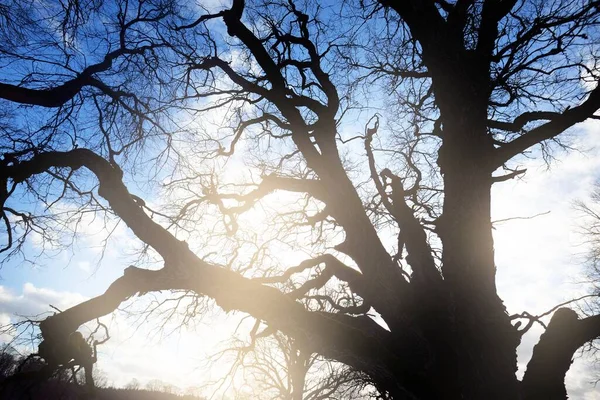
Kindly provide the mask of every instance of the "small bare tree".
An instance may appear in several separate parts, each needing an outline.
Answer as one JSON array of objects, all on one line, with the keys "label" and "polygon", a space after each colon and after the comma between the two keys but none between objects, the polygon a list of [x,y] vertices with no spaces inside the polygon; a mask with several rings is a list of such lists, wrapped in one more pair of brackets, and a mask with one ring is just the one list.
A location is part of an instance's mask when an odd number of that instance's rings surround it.
[{"label": "small bare tree", "polygon": [[326,360],[316,354],[307,354],[294,340],[279,333],[273,333],[269,335],[255,335],[249,345],[241,345],[228,350],[238,353],[228,378],[239,395],[259,399],[304,400],[340,399],[364,399],[369,397],[369,390],[368,377],[356,372],[341,364]]}]

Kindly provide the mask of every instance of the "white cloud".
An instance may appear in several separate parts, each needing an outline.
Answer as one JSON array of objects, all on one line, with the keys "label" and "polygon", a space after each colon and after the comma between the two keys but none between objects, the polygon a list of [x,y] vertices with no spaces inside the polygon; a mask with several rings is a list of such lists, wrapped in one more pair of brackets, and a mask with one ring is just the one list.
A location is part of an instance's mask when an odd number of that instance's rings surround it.
[{"label": "white cloud", "polygon": [[[76,293],[68,292],[61,292],[46,288],[39,288],[30,283],[25,283],[22,288],[21,293],[16,293],[4,286],[0,286],[0,327],[6,327],[13,323],[20,321],[24,317],[33,317],[42,315],[53,311],[50,306],[51,305],[59,309],[63,310],[85,301],[86,297]],[[0,343],[10,343],[14,337],[14,331],[3,329],[0,335]],[[22,349],[27,352],[33,350],[32,348]]]},{"label": "white cloud", "polygon": [[30,283],[25,283],[20,294],[15,293],[4,286],[0,286],[0,315],[9,316],[12,320],[15,315],[30,316],[37,315],[46,312],[51,311],[50,305],[63,310],[86,300],[87,298],[77,293],[67,292],[61,292],[46,288],[39,288]]},{"label": "white cloud", "polygon": [[600,394],[596,387],[596,381],[598,380],[597,371],[595,371],[588,357],[583,357],[579,354],[578,354],[566,376],[566,384],[569,396],[570,399],[593,400],[600,400]]},{"label": "white cloud", "polygon": [[88,273],[91,272],[91,265],[89,261],[79,261],[81,262],[77,262],[77,268],[78,268],[84,272]]}]

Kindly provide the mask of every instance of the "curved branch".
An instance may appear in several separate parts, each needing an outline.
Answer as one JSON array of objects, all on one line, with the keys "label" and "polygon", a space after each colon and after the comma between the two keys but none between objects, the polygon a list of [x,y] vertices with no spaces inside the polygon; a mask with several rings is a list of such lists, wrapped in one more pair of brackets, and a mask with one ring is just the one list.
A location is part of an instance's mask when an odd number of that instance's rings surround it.
[{"label": "curved branch", "polygon": [[282,121],[276,116],[269,113],[265,113],[258,117],[243,121],[242,120],[235,129],[233,138],[229,146],[228,150],[223,149],[225,148],[219,147],[218,154],[222,156],[230,156],[234,153],[236,144],[238,143],[246,129],[253,125],[262,123],[267,122],[274,122],[278,126],[283,129],[289,129],[289,126]]},{"label": "curved branch", "polygon": [[106,71],[112,67],[114,61],[119,57],[125,55],[142,54],[146,51],[159,46],[153,45],[151,46],[145,46],[135,49],[122,48],[109,53],[104,58],[102,62],[90,66],[86,68],[76,77],[58,86],[46,89],[32,89],[10,84],[0,83],[0,98],[22,104],[34,105],[51,108],[60,107],[73,98],[86,86],[93,86],[98,87],[98,81],[93,78],[93,74]]},{"label": "curved branch", "polygon": [[593,116],[596,111],[600,108],[600,84],[590,94],[588,98],[580,105],[567,110],[551,119],[550,121],[530,131],[495,150],[494,166],[499,167],[512,158],[532,146],[556,136],[576,124],[584,121]]},{"label": "curved branch", "polygon": [[[316,285],[309,288],[322,287],[330,278],[334,276],[347,283],[353,292],[364,298],[367,286],[363,276],[360,272],[347,266],[331,254],[324,254],[315,258],[306,260],[294,267],[289,268],[280,276],[254,278],[251,280],[262,283],[279,283],[287,281],[293,274],[301,272],[307,269],[325,263],[325,267],[320,276],[314,280],[306,282]],[[296,289],[295,293],[304,294],[309,286],[305,283],[301,288]]]},{"label": "curved branch", "polygon": [[526,112],[522,114],[517,117],[511,122],[492,120],[488,120],[487,127],[513,132],[518,132],[522,130],[526,124],[536,121],[541,120],[551,120],[561,115],[560,113],[547,111],[536,111],[532,112]]},{"label": "curved branch", "polygon": [[79,325],[112,312],[122,302],[139,293],[161,290],[188,290],[215,298],[219,306],[226,310],[240,310],[268,323],[273,328],[293,337],[309,352],[315,352],[348,364],[357,369],[367,371],[374,369],[390,368],[407,370],[422,363],[420,347],[416,345],[416,338],[402,343],[402,348],[391,351],[386,348],[391,345],[391,334],[366,316],[352,317],[346,315],[306,311],[302,305],[273,288],[263,286],[232,271],[207,264],[197,258],[196,265],[187,265],[185,269],[174,275],[171,267],[153,271],[132,267],[126,269],[123,277],[116,280],[105,293],[46,319],[39,325],[45,337],[55,337],[76,329]]},{"label": "curved branch", "polygon": [[567,308],[560,308],[554,314],[545,332],[540,338],[538,344],[534,347],[533,354],[523,378],[524,399],[566,399],[566,392],[564,382],[565,376],[571,365],[574,352],[586,343],[600,337],[600,315],[579,319],[576,312]]},{"label": "curved branch", "polygon": [[90,82],[86,77],[80,76],[64,83],[65,84],[48,89],[32,89],[10,84],[0,83],[0,98],[21,104],[36,105],[51,108],[60,107],[68,101],[75,97],[84,86]]},{"label": "curved branch", "polygon": [[523,392],[525,400],[536,399],[566,399],[566,393],[564,378],[572,362],[573,353],[581,346],[573,337],[574,328],[578,320],[577,314],[573,310],[562,308],[556,311],[550,322],[546,331],[540,338],[538,344],[534,347],[533,354],[523,378]]},{"label": "curved branch", "polygon": [[166,260],[171,257],[176,250],[173,246],[175,240],[181,248],[183,243],[176,239],[168,232],[146,215],[138,203],[132,196],[122,181],[122,172],[105,159],[90,150],[81,148],[65,152],[51,152],[41,153],[26,161],[18,162],[13,165],[6,167],[2,174],[11,179],[16,183],[22,182],[34,175],[46,172],[50,168],[56,167],[69,168],[76,170],[82,167],[88,168],[99,180],[98,194],[108,201],[113,211],[122,219],[138,238],[152,247]]}]

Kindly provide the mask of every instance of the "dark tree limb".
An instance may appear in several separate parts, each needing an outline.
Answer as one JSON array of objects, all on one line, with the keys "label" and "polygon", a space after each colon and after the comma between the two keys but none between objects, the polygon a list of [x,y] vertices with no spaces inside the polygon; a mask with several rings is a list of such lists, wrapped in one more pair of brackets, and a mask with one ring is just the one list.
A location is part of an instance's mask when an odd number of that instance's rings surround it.
[{"label": "dark tree limb", "polygon": [[468,10],[473,4],[475,0],[457,0],[455,4],[451,7],[449,7],[448,12],[447,22],[450,29],[454,35],[462,40],[463,35],[465,26],[467,21],[468,14]]},{"label": "dark tree limb", "polygon": [[542,335],[538,343],[534,348],[532,357],[528,364],[522,383],[523,393],[523,398],[527,400],[542,399],[555,400],[564,400],[567,395],[564,383],[565,376],[571,365],[574,352],[588,341],[600,336],[600,315],[579,320],[576,312],[567,308],[561,308],[555,312],[546,330]]},{"label": "dark tree limb", "polygon": [[[533,129],[519,137],[495,150],[494,161],[494,166],[499,167],[512,158],[533,146],[546,140],[551,139],[578,123],[582,122],[591,117],[600,109],[600,84],[591,92],[586,100],[580,105],[567,110],[560,114],[555,116],[548,122],[540,126]],[[527,119],[523,118],[518,124]]]},{"label": "dark tree limb", "polygon": [[281,275],[277,276],[253,278],[252,280],[263,284],[270,283],[281,283],[287,281],[293,274],[301,272],[307,269],[325,263],[325,271],[322,273],[329,278],[335,276],[339,279],[347,283],[352,291],[360,296],[365,296],[366,287],[364,278],[360,272],[353,269],[344,264],[334,256],[330,254],[323,254],[323,255],[304,261],[295,267],[289,268]]},{"label": "dark tree limb", "polygon": [[498,35],[498,25],[501,19],[505,17],[517,3],[517,0],[486,0],[483,4],[480,26],[478,33],[478,41],[476,50],[479,52],[484,60],[491,61],[492,55]]},{"label": "dark tree limb", "polygon": [[[205,263],[198,259],[195,265],[188,265],[177,274],[173,274],[173,269],[167,267],[156,272],[132,267],[126,269],[123,277],[116,280],[105,293],[53,316],[42,322],[41,328],[44,335],[56,335],[76,328],[87,321],[111,313],[124,301],[137,294],[161,290],[191,290],[201,295],[205,295],[215,298],[217,304],[226,310],[240,310],[249,314],[299,341],[307,351],[314,352],[333,358],[361,370],[374,370],[384,368],[398,368],[408,370],[413,362],[419,365],[422,361],[414,343],[404,348],[410,341],[401,344],[403,349],[396,349],[392,352],[387,346],[392,346],[391,335],[368,317],[352,317],[340,314],[305,311],[304,306],[273,288],[261,285],[234,272]],[[402,360],[397,356],[403,353]]]},{"label": "dark tree limb", "polygon": [[415,38],[426,48],[431,48],[444,45],[438,40],[447,33],[447,25],[435,5],[433,1],[407,0],[408,1],[398,0],[379,0],[379,3],[396,11],[408,25]]},{"label": "dark tree limb", "polygon": [[526,173],[527,169],[517,169],[507,174],[498,176],[493,176],[491,180],[495,183],[502,182],[515,178]]},{"label": "dark tree limb", "polygon": [[172,255],[174,238],[158,224],[148,217],[135,199],[129,192],[122,181],[122,172],[102,157],[87,149],[76,149],[66,152],[51,152],[41,153],[26,161],[19,162],[5,168],[3,174],[17,183],[22,182],[34,175],[43,173],[52,168],[70,168],[74,170],[85,167],[95,174],[100,184],[98,190],[99,195],[106,199],[115,213],[122,219],[138,238],[152,247],[166,260]]},{"label": "dark tree limb", "polygon": [[112,67],[114,61],[121,56],[127,55],[142,54],[157,47],[159,45],[150,45],[134,49],[122,48],[109,53],[105,56],[102,62],[90,66],[86,68],[76,77],[60,85],[51,88],[43,89],[33,89],[5,83],[0,83],[0,98],[17,103],[30,105],[34,105],[52,108],[60,107],[76,96],[84,87],[89,86],[98,87],[98,80],[94,79],[94,74],[107,71]]},{"label": "dark tree limb", "polygon": [[531,112],[526,112],[522,114],[515,118],[512,122],[492,120],[488,120],[488,127],[495,129],[498,129],[511,132],[518,132],[522,130],[528,123],[541,120],[551,120],[557,117],[561,117],[561,113],[556,112],[544,111],[533,111]]}]

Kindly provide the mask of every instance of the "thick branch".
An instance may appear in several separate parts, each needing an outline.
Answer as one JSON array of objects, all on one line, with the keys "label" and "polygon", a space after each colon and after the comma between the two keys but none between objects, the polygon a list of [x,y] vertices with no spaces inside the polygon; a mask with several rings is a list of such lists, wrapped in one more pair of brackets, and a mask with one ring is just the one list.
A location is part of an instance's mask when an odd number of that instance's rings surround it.
[{"label": "thick branch", "polygon": [[[181,219],[188,211],[193,206],[206,202],[218,205],[221,212],[229,215],[240,214],[252,208],[258,201],[277,190],[299,193],[304,193],[325,203],[327,192],[321,181],[317,179],[305,179],[279,176],[271,174],[264,177],[261,183],[253,190],[245,194],[209,192],[205,196],[194,199],[186,203],[175,218],[177,220]],[[227,208],[223,203],[224,199],[234,200],[240,204]]]},{"label": "thick branch", "polygon": [[[347,266],[331,254],[324,254],[313,259],[306,260],[294,267],[287,269],[282,275],[278,276],[258,278],[252,280],[263,283],[278,283],[287,281],[293,274],[301,272],[307,269],[322,264],[326,265],[320,276],[317,279],[320,286],[311,286],[311,288],[322,287],[330,278],[334,276],[347,283],[352,291],[362,297],[368,297],[364,295],[368,288],[365,283],[363,275],[358,271]],[[309,287],[304,285],[295,291],[304,295],[308,290],[303,290]]]},{"label": "thick branch", "polygon": [[50,89],[31,89],[10,84],[0,83],[0,98],[21,104],[36,105],[46,107],[59,107],[77,95],[83,86],[89,83],[88,79],[80,76],[61,85]]},{"label": "thick branch", "polygon": [[96,81],[92,76],[97,73],[106,71],[112,67],[114,60],[123,55],[141,54],[157,46],[144,46],[137,49],[130,49],[122,48],[109,53],[105,57],[102,62],[90,66],[86,68],[76,77],[58,86],[47,89],[32,89],[10,84],[0,83],[0,98],[22,104],[34,105],[52,108],[61,106],[73,98],[86,86],[96,86]]},{"label": "thick branch", "polygon": [[481,20],[478,36],[477,51],[481,55],[487,60],[491,60],[496,40],[498,36],[498,24],[511,10],[517,2],[516,0],[486,0],[483,5]]},{"label": "thick branch", "polygon": [[102,157],[87,149],[77,149],[67,152],[50,152],[38,154],[28,161],[24,161],[5,168],[3,174],[17,183],[24,181],[33,175],[43,173],[49,169],[55,167],[71,168],[75,170],[85,166],[95,174],[100,183],[98,193],[108,201],[112,209],[132,230],[138,238],[152,247],[164,258],[168,259],[175,250],[173,246],[174,239],[182,247],[182,242],[178,241],[159,225],[150,219],[131,195],[121,180],[121,171],[117,169]]},{"label": "thick branch", "polygon": [[474,0],[457,0],[453,7],[448,10],[448,14],[447,21],[449,28],[455,36],[462,40],[464,33],[464,28],[467,21],[468,13],[469,8],[474,4]]},{"label": "thick branch", "polygon": [[[441,277],[436,268],[424,228],[416,218],[412,210],[406,202],[405,197],[406,193],[401,179],[386,168],[381,174],[382,178],[387,178],[391,181],[392,195],[388,195],[377,173],[374,155],[371,146],[371,142],[379,127],[379,120],[376,116],[374,128],[365,127],[365,149],[367,154],[371,176],[374,183],[384,205],[399,225],[402,239],[399,243],[403,242],[406,246],[408,254],[407,260],[414,271],[413,277],[422,282],[441,281]],[[403,249],[399,247],[398,252],[402,253]]]},{"label": "thick branch", "polygon": [[420,282],[424,283],[441,282],[441,276],[436,268],[431,247],[427,241],[427,236],[423,227],[416,217],[404,198],[405,193],[401,179],[386,169],[381,172],[383,177],[390,179],[392,189],[393,213],[400,227],[402,238],[405,244],[408,253],[407,257],[407,261],[411,266],[414,272],[412,277]]},{"label": "thick branch", "polygon": [[575,311],[567,308],[560,308],[554,314],[546,330],[535,347],[523,379],[524,399],[566,399],[566,390],[564,384],[564,378],[572,363],[573,354],[586,343],[600,337],[600,315],[591,316],[580,320]]},{"label": "thick branch", "polygon": [[124,276],[116,280],[105,293],[46,319],[40,326],[45,338],[52,337],[74,331],[83,323],[110,313],[124,301],[138,293],[161,290],[190,290],[216,299],[217,303],[226,310],[240,310],[268,323],[272,327],[296,339],[310,352],[316,352],[336,359],[363,370],[370,368],[370,364],[375,365],[375,359],[380,367],[386,364],[394,367],[414,362],[415,358],[408,358],[413,352],[408,345],[402,361],[398,359],[385,349],[391,335],[368,317],[351,317],[340,314],[306,311],[302,305],[273,288],[261,285],[232,271],[208,264],[193,256],[195,260],[193,265],[188,265],[175,275],[172,268],[165,268],[158,271],[152,271],[131,267],[126,269]]},{"label": "thick branch", "polygon": [[281,190],[300,193],[306,193],[311,196],[324,202],[328,195],[326,188],[320,180],[316,179],[304,179],[281,176],[271,174],[265,177],[257,189],[254,195],[264,195],[275,190]]},{"label": "thick branch", "polygon": [[525,125],[531,122],[542,120],[552,120],[556,117],[560,117],[562,115],[558,112],[542,111],[535,111],[533,112],[526,112],[522,114],[517,117],[511,122],[492,120],[488,120],[488,127],[501,130],[513,132],[518,132],[523,129]]},{"label": "thick branch", "polygon": [[389,7],[396,11],[407,24],[415,38],[426,48],[442,46],[439,40],[447,31],[447,25],[433,2],[429,1],[409,0],[405,1],[383,0],[378,1],[385,7]]},{"label": "thick branch", "polygon": [[495,159],[494,166],[499,167],[512,158],[534,145],[554,137],[576,124],[582,122],[591,117],[600,107],[600,85],[592,91],[587,99],[580,105],[565,111],[561,114],[556,116],[546,123],[536,128],[495,150]]}]

